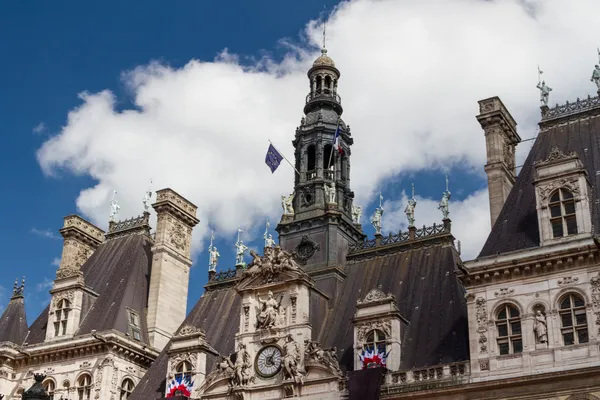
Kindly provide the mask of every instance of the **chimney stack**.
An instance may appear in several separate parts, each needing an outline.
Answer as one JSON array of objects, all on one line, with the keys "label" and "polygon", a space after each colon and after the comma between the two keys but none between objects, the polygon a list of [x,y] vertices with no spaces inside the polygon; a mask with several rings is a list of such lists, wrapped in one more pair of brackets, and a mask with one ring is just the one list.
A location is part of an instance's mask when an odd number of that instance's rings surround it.
[{"label": "chimney stack", "polygon": [[486,139],[487,161],[485,168],[488,178],[488,184],[491,226],[493,226],[514,184],[516,177],[515,148],[522,141],[516,130],[516,122],[498,97],[494,97],[479,101],[480,114],[476,117],[484,131]]},{"label": "chimney stack", "polygon": [[200,221],[196,218],[197,207],[177,193],[170,189],[163,189],[156,192],[156,202],[152,205],[157,214],[157,222],[154,246],[152,248],[153,257],[149,291],[147,319],[150,342],[155,349],[162,350],[185,318],[188,293],[189,273],[192,262],[190,256],[192,228]]}]

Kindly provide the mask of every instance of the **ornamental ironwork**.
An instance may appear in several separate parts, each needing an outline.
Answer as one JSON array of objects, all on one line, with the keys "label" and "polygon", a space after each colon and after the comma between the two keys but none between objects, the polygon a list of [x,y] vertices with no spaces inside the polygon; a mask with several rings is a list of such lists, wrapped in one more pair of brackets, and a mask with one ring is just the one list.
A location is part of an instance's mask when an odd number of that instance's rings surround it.
[{"label": "ornamental ironwork", "polygon": [[563,105],[557,105],[552,108],[542,107],[542,121],[544,121],[556,118],[563,117],[571,115],[590,110],[595,108],[600,107],[600,97],[596,96],[592,97],[588,95],[587,99],[580,100],[582,99],[577,98],[576,102],[572,103],[567,102]]}]

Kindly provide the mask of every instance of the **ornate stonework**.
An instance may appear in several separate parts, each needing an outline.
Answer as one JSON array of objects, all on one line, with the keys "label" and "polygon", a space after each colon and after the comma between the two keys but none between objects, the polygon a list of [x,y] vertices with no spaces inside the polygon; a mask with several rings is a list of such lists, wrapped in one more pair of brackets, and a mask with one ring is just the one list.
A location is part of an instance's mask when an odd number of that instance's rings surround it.
[{"label": "ornate stonework", "polygon": [[506,296],[510,295],[514,293],[514,289],[505,288],[501,288],[493,293],[496,295],[494,296],[499,297]]},{"label": "ornate stonework", "polygon": [[384,332],[387,336],[391,336],[391,324],[389,320],[378,320],[357,325],[357,338],[360,343],[363,343],[368,332],[375,330],[379,330]]},{"label": "ornate stonework", "polygon": [[578,282],[579,278],[577,277],[566,276],[562,278],[561,278],[557,281],[558,285],[570,285],[575,284]]},{"label": "ornate stonework", "polygon": [[65,291],[57,293],[53,295],[52,305],[52,309],[56,308],[59,302],[64,299],[68,300],[71,305],[74,299],[74,291],[72,290],[67,290],[69,291]]},{"label": "ornate stonework", "polygon": [[596,323],[598,331],[598,334],[600,334],[600,273],[594,277],[590,280],[591,286],[591,292],[592,306],[595,313],[596,319]]},{"label": "ornate stonework", "polygon": [[320,343],[316,341],[305,340],[305,365],[309,366],[314,363],[320,364],[328,368],[333,373],[338,376],[343,376],[342,372],[339,366],[339,361],[337,357],[337,350],[335,347],[326,349],[321,348]]},{"label": "ornate stonework", "polygon": [[197,362],[197,354],[189,352],[178,353],[173,355],[169,360],[169,371],[174,374],[177,372],[177,368],[180,363],[184,361],[189,362],[192,367],[192,370],[196,370]]},{"label": "ornate stonework", "polygon": [[170,231],[169,235],[169,239],[172,244],[178,249],[182,251],[187,251],[188,241],[186,231],[184,225],[178,222],[175,222]]},{"label": "ornate stonework", "polygon": [[307,276],[305,272],[301,269],[296,262],[292,253],[282,250],[280,246],[277,245],[273,247],[266,247],[264,250],[264,255],[262,256],[251,250],[250,254],[254,259],[248,264],[248,268],[244,270],[244,276],[247,277],[259,276],[263,277],[264,283],[268,283],[273,282],[280,273],[286,271],[292,271],[303,276]]},{"label": "ornate stonework", "polygon": [[391,294],[385,294],[381,289],[381,287],[370,290],[367,294],[361,301],[361,299],[357,300],[357,304],[361,305],[386,300],[395,300],[395,297]]},{"label": "ornate stonework", "polygon": [[479,297],[476,301],[476,311],[477,331],[479,334],[479,338],[478,342],[480,346],[480,353],[485,353],[488,351],[487,344],[487,337],[486,333],[488,330],[487,326],[488,322],[487,314],[486,301],[484,298]]},{"label": "ornate stonework", "polygon": [[546,207],[548,202],[548,196],[556,190],[560,188],[565,188],[572,192],[574,196],[578,196],[580,194],[579,185],[575,178],[571,179],[564,178],[560,179],[551,181],[544,185],[539,185],[536,189],[540,197],[542,203],[542,207]]},{"label": "ornate stonework", "polygon": [[179,337],[195,335],[198,334],[205,335],[205,332],[201,329],[194,327],[190,325],[185,325],[184,327],[180,329],[180,330],[175,337]]},{"label": "ornate stonework", "polygon": [[320,245],[315,242],[316,241],[311,240],[308,236],[304,235],[299,243],[296,247],[294,251],[297,260],[304,265],[319,249],[320,251]]},{"label": "ornate stonework", "polygon": [[573,151],[566,154],[561,151],[557,146],[553,146],[550,151],[549,155],[545,160],[541,160],[535,161],[534,165],[537,166],[545,165],[550,163],[573,158],[578,158],[577,153]]}]

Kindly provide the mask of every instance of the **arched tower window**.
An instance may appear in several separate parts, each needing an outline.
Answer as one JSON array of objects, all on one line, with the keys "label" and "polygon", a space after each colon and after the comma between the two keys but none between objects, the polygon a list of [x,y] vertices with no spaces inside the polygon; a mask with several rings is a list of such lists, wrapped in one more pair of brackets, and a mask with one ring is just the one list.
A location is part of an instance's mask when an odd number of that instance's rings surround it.
[{"label": "arched tower window", "polygon": [[321,93],[322,89],[322,80],[321,76],[317,76],[316,79],[316,93]]},{"label": "arched tower window", "polygon": [[332,80],[330,76],[328,74],[325,78],[325,85],[324,92],[327,93],[331,93],[332,89]]},{"label": "arched tower window", "polygon": [[54,322],[54,337],[66,335],[67,324],[70,310],[70,302],[66,299],[59,300],[55,309]]},{"label": "arched tower window", "polygon": [[326,170],[330,169],[334,164],[335,160],[335,156],[332,154],[333,148],[334,147],[330,144],[326,144],[324,148],[323,157],[323,168]]},{"label": "arched tower window", "polygon": [[498,350],[500,355],[521,353],[523,348],[522,339],[520,313],[516,307],[510,304],[504,304],[499,309],[496,315],[497,338]]},{"label": "arched tower window", "polygon": [[91,376],[88,374],[82,374],[77,381],[77,391],[79,400],[90,400],[91,392]]},{"label": "arched tower window", "polygon": [[561,329],[564,345],[587,343],[589,339],[588,334],[587,319],[586,315],[585,302],[578,294],[570,293],[563,297],[559,304],[559,310],[561,321]]},{"label": "arched tower window", "polygon": [[186,361],[182,361],[177,365],[175,377],[177,379],[191,379],[192,371],[192,366],[190,362]]},{"label": "arched tower window", "polygon": [[121,385],[121,389],[120,400],[123,400],[129,398],[129,397],[133,391],[135,386],[134,382],[131,379],[128,378],[124,379]]},{"label": "arched tower window", "polygon": [[557,238],[578,233],[576,216],[575,211],[575,204],[573,194],[567,189],[562,188],[557,190],[551,195],[549,204],[551,225],[554,238]]},{"label": "arched tower window", "polygon": [[366,339],[363,347],[367,350],[372,350],[377,349],[381,353],[387,354],[386,336],[384,332],[376,329],[371,331],[366,335]]},{"label": "arched tower window", "polygon": [[47,379],[43,384],[44,388],[48,394],[48,400],[54,400],[54,394],[56,389],[56,385],[54,381],[51,379]]},{"label": "arched tower window", "polygon": [[310,145],[307,149],[307,171],[312,171],[316,169],[316,149],[314,145]]}]

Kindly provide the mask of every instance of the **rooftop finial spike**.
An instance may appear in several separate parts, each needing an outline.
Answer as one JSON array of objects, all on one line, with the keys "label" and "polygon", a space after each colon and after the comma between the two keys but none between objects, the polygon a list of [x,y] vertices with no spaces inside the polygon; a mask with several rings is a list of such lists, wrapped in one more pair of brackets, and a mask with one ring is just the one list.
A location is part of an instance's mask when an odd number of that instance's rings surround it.
[{"label": "rooftop finial spike", "polygon": [[120,207],[116,199],[117,190],[113,190],[113,194],[111,202],[110,201],[111,211],[109,217],[109,221],[112,222],[116,222],[116,217],[120,209]]},{"label": "rooftop finial spike", "polygon": [[326,5],[324,5],[323,18],[323,38],[322,53],[326,53],[327,52],[326,47]]},{"label": "rooftop finial spike", "polygon": [[13,291],[13,297],[22,296],[23,296],[25,285],[25,276],[24,278],[23,276],[21,285],[19,287],[18,280],[17,278],[15,281]]}]

